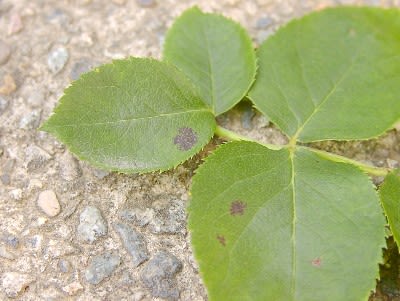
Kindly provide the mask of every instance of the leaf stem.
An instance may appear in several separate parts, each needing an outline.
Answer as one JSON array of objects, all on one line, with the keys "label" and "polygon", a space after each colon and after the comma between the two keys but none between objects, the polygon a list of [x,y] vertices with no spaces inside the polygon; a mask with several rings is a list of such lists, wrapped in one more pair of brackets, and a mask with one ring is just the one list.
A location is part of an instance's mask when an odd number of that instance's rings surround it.
[{"label": "leaf stem", "polygon": [[274,150],[279,150],[285,147],[286,146],[281,145],[277,145],[259,142],[248,137],[241,135],[229,130],[219,126],[217,126],[215,132],[216,135],[226,140],[233,141],[245,141],[256,142],[267,147],[268,148]]},{"label": "leaf stem", "polygon": [[306,149],[315,153],[326,159],[336,162],[347,163],[351,164],[357,167],[363,171],[371,175],[378,176],[386,176],[391,170],[390,168],[386,168],[382,167],[382,168],[369,165],[349,158],[339,155],[335,154],[309,147],[303,146],[297,146],[297,147]]}]

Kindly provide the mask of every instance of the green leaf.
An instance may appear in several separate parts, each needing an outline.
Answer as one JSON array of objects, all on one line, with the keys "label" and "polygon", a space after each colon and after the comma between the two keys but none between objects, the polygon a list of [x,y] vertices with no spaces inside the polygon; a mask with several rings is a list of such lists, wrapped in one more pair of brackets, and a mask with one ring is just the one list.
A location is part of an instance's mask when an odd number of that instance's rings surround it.
[{"label": "green leaf", "polygon": [[366,300],[370,292],[375,286],[375,278],[378,274],[378,263],[382,257],[381,250],[385,243],[384,236],[385,221],[380,207],[379,200],[371,182],[366,175],[352,165],[329,161],[304,148],[299,148],[293,155],[288,149],[272,150],[253,142],[234,142],[221,146],[199,169],[193,180],[192,195],[189,210],[189,223],[195,255],[209,293],[210,300],[311,301],[349,301]]},{"label": "green leaf", "polygon": [[265,114],[284,132],[295,140],[303,142],[334,139],[339,140],[364,139],[376,137],[391,127],[400,117],[400,11],[395,9],[340,7],[311,14],[299,20],[292,21],[264,43],[258,51],[259,65],[259,74],[249,95],[259,110]]},{"label": "green leaf", "polygon": [[202,13],[198,8],[194,7],[186,11],[177,19],[167,35],[164,47],[164,58],[178,67],[199,87],[202,97],[213,111],[218,115],[230,109],[245,96],[255,78],[256,70],[256,61],[251,39],[243,28],[238,24],[231,20],[219,15]]},{"label": "green leaf", "polygon": [[176,67],[159,61],[148,59],[131,58],[126,60],[119,60],[96,69],[84,75],[67,89],[54,113],[41,129],[51,133],[68,146],[70,150],[80,158],[88,161],[97,167],[124,172],[143,172],[169,169],[197,153],[212,137],[215,127],[215,120],[213,114],[202,101],[192,84]]},{"label": "green leaf", "polygon": [[391,231],[396,242],[399,247],[400,245],[400,170],[395,170],[387,175],[379,191],[381,200]]}]

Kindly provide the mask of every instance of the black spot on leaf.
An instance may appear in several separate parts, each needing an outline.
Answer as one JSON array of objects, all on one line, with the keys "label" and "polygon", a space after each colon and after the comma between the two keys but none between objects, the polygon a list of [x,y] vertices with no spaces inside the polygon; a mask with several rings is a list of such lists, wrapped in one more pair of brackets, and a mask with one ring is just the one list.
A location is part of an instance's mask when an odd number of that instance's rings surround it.
[{"label": "black spot on leaf", "polygon": [[230,209],[230,213],[232,216],[239,215],[243,215],[245,210],[247,206],[246,203],[243,202],[239,200],[236,200],[231,203]]},{"label": "black spot on leaf", "polygon": [[174,144],[177,145],[178,149],[182,151],[186,151],[192,148],[197,142],[197,135],[193,130],[193,129],[186,127],[184,127],[179,129],[179,133],[178,134],[174,139]]},{"label": "black spot on leaf", "polygon": [[219,236],[218,234],[217,239],[222,246],[226,246],[226,241],[224,236],[220,235]]}]

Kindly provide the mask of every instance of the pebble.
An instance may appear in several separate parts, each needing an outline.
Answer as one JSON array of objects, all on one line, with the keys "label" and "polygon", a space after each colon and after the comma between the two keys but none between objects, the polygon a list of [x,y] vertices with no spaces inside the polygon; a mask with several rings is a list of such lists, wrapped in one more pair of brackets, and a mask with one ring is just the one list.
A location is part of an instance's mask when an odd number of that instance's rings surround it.
[{"label": "pebble", "polygon": [[95,67],[98,63],[91,60],[92,59],[86,58],[81,58],[81,59],[74,63],[70,72],[70,79],[73,80],[77,80],[82,74],[86,73]]},{"label": "pebble", "polygon": [[6,235],[3,240],[4,240],[5,243],[13,248],[17,248],[19,244],[19,240],[18,237],[15,236],[10,234],[11,235]]},{"label": "pebble", "polygon": [[61,210],[59,202],[56,195],[54,191],[50,190],[45,190],[40,193],[38,197],[37,203],[40,209],[47,215],[51,217],[55,217],[59,214]]},{"label": "pebble", "polygon": [[93,206],[87,206],[80,215],[80,223],[77,228],[77,235],[79,240],[89,243],[95,242],[98,238],[107,234],[107,226],[105,221],[101,214],[100,210]]},{"label": "pebble", "polygon": [[4,174],[0,175],[0,180],[3,185],[9,185],[11,181],[10,175],[6,173],[7,174]]},{"label": "pebble", "polygon": [[142,227],[146,226],[148,224],[153,220],[155,213],[153,209],[151,208],[139,209],[141,208],[135,208],[131,210],[125,210],[120,213],[120,217],[125,220],[128,221],[132,222],[136,225]]},{"label": "pebble", "polygon": [[244,109],[241,115],[241,124],[243,129],[250,130],[253,128],[252,120],[255,115],[255,113],[251,105],[247,105]]},{"label": "pebble", "polygon": [[2,115],[4,113],[8,106],[8,101],[0,95],[0,115]]},{"label": "pebble", "polygon": [[60,259],[58,263],[58,267],[61,272],[64,273],[68,273],[71,267],[71,266],[70,262],[64,259]]},{"label": "pebble", "polygon": [[143,238],[141,234],[138,233],[126,224],[118,223],[114,225],[114,230],[118,233],[125,247],[131,256],[134,267],[138,266],[149,258],[149,253],[147,249],[146,243]]},{"label": "pebble", "polygon": [[120,256],[110,252],[106,252],[93,258],[88,268],[85,272],[85,277],[86,281],[92,284],[98,284],[106,278],[110,276],[113,272],[120,264]]},{"label": "pebble", "polygon": [[7,296],[11,298],[15,298],[19,296],[25,289],[28,285],[34,281],[34,280],[31,276],[24,274],[13,272],[7,272],[3,274],[2,279],[2,287]]},{"label": "pebble", "polygon": [[6,63],[8,61],[11,54],[11,47],[6,43],[2,40],[0,40],[0,65],[2,65]]},{"label": "pebble", "polygon": [[40,123],[42,111],[41,109],[35,109],[37,110],[33,110],[26,115],[22,117],[19,123],[19,128],[22,129],[30,130],[38,128]]},{"label": "pebble", "polygon": [[41,148],[35,145],[31,145],[26,148],[25,152],[25,156],[26,168],[29,173],[36,171],[38,171],[46,165],[52,157],[51,156],[51,155]]},{"label": "pebble", "polygon": [[70,296],[72,296],[76,295],[79,291],[83,290],[83,287],[79,281],[75,281],[71,283],[63,287],[62,286],[62,290]]},{"label": "pebble", "polygon": [[6,74],[3,78],[3,83],[1,87],[0,85],[0,94],[5,95],[7,95],[6,96],[11,94],[15,91],[17,87],[14,79],[10,74]]},{"label": "pebble", "polygon": [[60,72],[64,67],[68,60],[69,56],[68,50],[64,47],[59,47],[55,49],[48,55],[48,57],[47,62],[49,70],[54,74],[56,74]]},{"label": "pebble", "polygon": [[264,16],[260,18],[256,21],[256,29],[265,29],[269,27],[273,23],[272,19],[266,16]]},{"label": "pebble", "polygon": [[43,241],[43,236],[38,234],[35,235],[26,239],[25,244],[26,246],[34,251],[37,251],[41,249]]},{"label": "pebble", "polygon": [[153,296],[167,299],[178,300],[179,296],[179,291],[177,288],[177,282],[175,278],[175,275],[182,270],[182,263],[173,255],[165,251],[160,251],[145,265],[140,275],[142,281],[145,287],[148,288]]},{"label": "pebble", "polygon": [[142,7],[152,7],[156,5],[156,1],[154,0],[136,0],[137,4]]},{"label": "pebble", "polygon": [[186,232],[186,227],[185,229],[186,222],[185,203],[181,200],[173,200],[169,202],[169,203],[167,208],[157,209],[154,217],[149,224],[149,229],[152,233],[156,234],[165,233],[169,234],[184,233]]}]

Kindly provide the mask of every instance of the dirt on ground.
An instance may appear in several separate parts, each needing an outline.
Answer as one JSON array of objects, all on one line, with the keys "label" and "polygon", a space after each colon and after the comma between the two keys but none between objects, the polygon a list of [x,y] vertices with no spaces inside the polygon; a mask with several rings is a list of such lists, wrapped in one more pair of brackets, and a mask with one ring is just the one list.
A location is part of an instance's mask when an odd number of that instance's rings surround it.
[{"label": "dirt on ground", "polygon": [[[186,211],[192,174],[201,161],[201,154],[172,171],[160,174],[124,175],[98,170],[78,160],[56,139],[37,129],[51,113],[66,86],[81,74],[100,64],[130,56],[159,58],[165,34],[175,18],[188,8],[195,5],[206,11],[221,13],[241,23],[249,32],[256,46],[289,20],[315,10],[342,4],[386,6],[400,6],[400,0],[375,1],[333,0],[314,1],[306,0],[254,0],[250,1],[228,0],[214,1],[140,0],[0,0],[0,299],[39,300],[207,300],[206,292],[199,275],[197,265],[192,255],[189,233],[186,228]],[[331,144],[321,145],[326,149],[380,166],[398,166],[400,159],[400,133],[394,130],[382,138],[368,142]],[[252,137],[271,143],[284,143],[285,139],[267,120],[245,103],[219,118],[220,124]],[[399,300],[398,275],[388,285],[380,284],[378,292],[372,300]],[[204,150],[203,155],[220,141],[215,140]],[[398,267],[397,256],[388,258]],[[164,283],[161,287],[157,279],[161,279]]]}]

